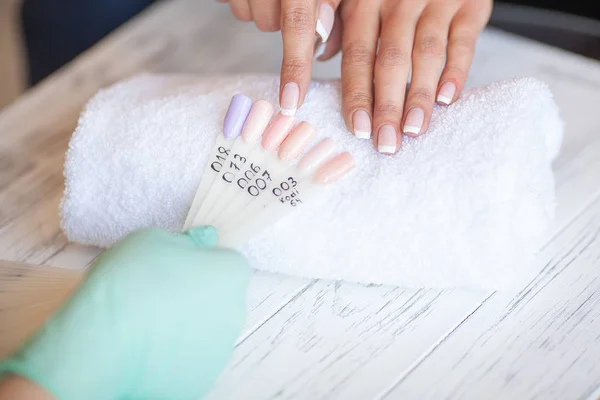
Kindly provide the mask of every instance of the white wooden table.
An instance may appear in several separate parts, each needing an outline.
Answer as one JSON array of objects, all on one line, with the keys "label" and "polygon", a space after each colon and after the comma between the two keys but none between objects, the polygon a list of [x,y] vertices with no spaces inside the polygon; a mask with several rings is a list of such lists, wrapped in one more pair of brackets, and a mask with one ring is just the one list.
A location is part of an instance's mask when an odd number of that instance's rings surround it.
[{"label": "white wooden table", "polygon": [[[537,261],[544,266],[543,272],[518,293],[497,293],[463,290],[436,290],[362,286],[256,273],[249,294],[249,322],[237,345],[234,358],[209,397],[213,399],[577,399],[589,400],[600,398],[600,84],[600,63],[491,30],[482,35],[469,83],[474,86],[513,76],[528,75],[545,80],[551,87],[566,124],[566,139],[554,167],[557,181],[558,216]],[[162,72],[278,72],[281,56],[279,35],[259,33],[252,25],[235,22],[224,5],[211,1],[176,0],[159,3],[27,93],[0,114],[0,259],[75,268],[85,267],[100,251],[68,243],[59,228],[58,204],[63,190],[62,166],[64,153],[82,105],[99,88],[143,70]],[[338,58],[316,66],[315,77],[339,76]]]}]

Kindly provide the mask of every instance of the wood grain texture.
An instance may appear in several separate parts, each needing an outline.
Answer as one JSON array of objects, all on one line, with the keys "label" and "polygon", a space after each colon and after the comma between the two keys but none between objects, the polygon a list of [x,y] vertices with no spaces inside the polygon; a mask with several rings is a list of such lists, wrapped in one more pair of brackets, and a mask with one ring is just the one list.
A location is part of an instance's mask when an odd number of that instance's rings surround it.
[{"label": "wood grain texture", "polygon": [[588,399],[597,388],[600,376],[600,198],[593,203],[545,248],[538,260],[544,267],[543,272],[518,294],[498,293],[467,321],[409,376],[390,392],[388,398],[451,399],[511,398],[522,399]]},{"label": "wood grain texture", "polygon": [[[559,199],[557,219],[539,261],[548,267],[520,294],[493,294],[462,290],[446,291],[398,289],[306,280],[261,273],[254,276],[248,296],[248,324],[238,343],[235,356],[210,399],[233,398],[428,398],[538,398],[590,398],[600,383],[594,357],[598,353],[596,333],[598,321],[595,269],[600,270],[596,240],[600,173],[600,119],[596,100],[600,94],[600,68],[599,63],[490,30],[482,36],[468,84],[479,85],[513,76],[531,75],[547,81],[566,121],[566,138],[561,155],[555,163]],[[253,25],[235,22],[225,4],[192,0],[171,0],[158,3],[1,112],[0,115],[0,258],[75,268],[85,267],[100,251],[68,243],[59,228],[58,206],[63,189],[62,164],[68,142],[84,102],[102,87],[141,71],[216,73],[264,72],[277,74],[281,60],[280,36],[260,33]],[[339,77],[340,56],[327,63],[317,63],[315,77]]]},{"label": "wood grain texture", "polygon": [[487,297],[486,293],[471,291],[409,290],[384,286],[365,286],[336,282],[316,281],[256,332],[238,346],[233,361],[208,399],[326,399],[330,398],[349,399],[374,399],[392,383],[398,374],[405,370],[453,327],[457,325]]},{"label": "wood grain texture", "polygon": [[35,332],[75,289],[83,276],[82,272],[61,268],[36,266],[10,261],[0,260],[0,357],[5,357],[17,349],[31,334]]}]

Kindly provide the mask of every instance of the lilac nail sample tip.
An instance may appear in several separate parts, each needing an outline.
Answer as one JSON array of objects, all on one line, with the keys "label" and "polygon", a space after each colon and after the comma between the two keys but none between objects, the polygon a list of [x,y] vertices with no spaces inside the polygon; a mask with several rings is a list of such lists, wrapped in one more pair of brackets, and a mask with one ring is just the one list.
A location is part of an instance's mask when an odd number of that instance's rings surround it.
[{"label": "lilac nail sample tip", "polygon": [[245,121],[250,111],[252,105],[252,101],[249,97],[242,94],[237,94],[233,96],[223,122],[223,133],[225,138],[232,139],[240,135]]}]

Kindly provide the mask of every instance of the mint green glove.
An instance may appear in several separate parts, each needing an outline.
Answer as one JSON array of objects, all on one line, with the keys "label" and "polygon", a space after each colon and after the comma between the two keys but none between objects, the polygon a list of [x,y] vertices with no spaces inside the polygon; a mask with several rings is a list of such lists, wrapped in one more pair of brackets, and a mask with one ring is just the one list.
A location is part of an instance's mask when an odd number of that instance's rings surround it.
[{"label": "mint green glove", "polygon": [[0,371],[22,375],[44,388],[58,400],[106,400],[197,399],[208,391],[230,357],[235,342],[244,324],[246,291],[251,271],[242,256],[231,250],[213,248],[217,240],[214,227],[197,227],[176,236],[161,230],[146,230],[131,235],[103,254],[96,262],[76,292],[67,302],[24,347],[0,366]]}]

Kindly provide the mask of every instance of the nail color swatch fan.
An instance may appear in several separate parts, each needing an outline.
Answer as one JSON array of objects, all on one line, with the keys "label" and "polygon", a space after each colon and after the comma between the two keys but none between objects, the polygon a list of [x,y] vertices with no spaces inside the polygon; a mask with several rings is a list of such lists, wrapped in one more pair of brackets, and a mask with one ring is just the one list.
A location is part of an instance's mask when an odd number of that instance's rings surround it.
[{"label": "nail color swatch fan", "polygon": [[[311,141],[317,131],[306,121],[297,122],[295,117],[280,112],[273,118],[273,106],[265,100],[252,101],[249,97],[239,93],[234,95],[224,118],[223,133],[218,135],[209,157],[182,230],[196,226],[211,225],[217,229],[219,245],[230,247],[240,247],[281,219],[314,201],[333,183],[344,176],[355,167],[354,159],[347,151],[334,156],[334,144],[328,137],[310,148]],[[297,160],[298,156],[304,152],[302,158]]]}]

